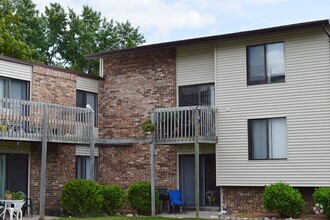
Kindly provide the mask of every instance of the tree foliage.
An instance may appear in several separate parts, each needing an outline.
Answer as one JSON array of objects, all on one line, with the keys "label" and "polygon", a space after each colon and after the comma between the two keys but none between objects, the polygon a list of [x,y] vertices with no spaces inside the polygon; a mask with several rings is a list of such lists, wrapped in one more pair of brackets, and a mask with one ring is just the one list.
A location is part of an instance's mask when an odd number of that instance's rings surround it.
[{"label": "tree foliage", "polygon": [[50,5],[45,7],[45,11],[41,13],[36,9],[36,5],[30,0],[0,0],[0,54],[39,62],[45,64],[63,67],[87,73],[97,73],[99,65],[97,60],[85,60],[84,55],[91,53],[134,47],[145,42],[144,36],[140,33],[138,28],[133,27],[129,22],[118,22],[111,19],[110,21],[103,17],[100,12],[95,11],[90,6],[84,5],[80,14],[78,14],[69,7],[66,11],[59,3],[50,3]]}]

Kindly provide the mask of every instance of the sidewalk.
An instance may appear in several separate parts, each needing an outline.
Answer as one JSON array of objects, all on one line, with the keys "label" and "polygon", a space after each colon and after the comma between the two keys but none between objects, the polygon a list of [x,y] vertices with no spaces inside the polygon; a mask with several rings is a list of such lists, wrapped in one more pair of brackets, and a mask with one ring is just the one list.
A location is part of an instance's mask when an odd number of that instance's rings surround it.
[{"label": "sidewalk", "polygon": [[[157,214],[157,216],[161,217],[176,218],[195,218],[196,216],[196,212],[194,211],[186,211],[187,214],[183,213],[170,214],[166,213]],[[220,213],[217,211],[200,211],[199,214],[199,218],[213,219]]]}]

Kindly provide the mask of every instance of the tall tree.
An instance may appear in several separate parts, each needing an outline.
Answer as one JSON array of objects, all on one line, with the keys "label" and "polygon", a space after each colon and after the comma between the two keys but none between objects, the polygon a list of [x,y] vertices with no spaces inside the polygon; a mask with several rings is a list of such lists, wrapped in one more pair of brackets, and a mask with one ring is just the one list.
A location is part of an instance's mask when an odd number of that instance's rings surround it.
[{"label": "tall tree", "polygon": [[62,56],[61,56],[65,40],[65,34],[66,36],[68,22],[67,15],[64,9],[60,4],[56,3],[50,3],[50,7],[45,6],[45,13],[41,15],[45,26],[44,29],[45,30],[44,35],[44,44],[42,50],[46,57],[46,63],[50,65],[62,66],[63,62]]},{"label": "tall tree", "polygon": [[22,34],[22,30],[20,28],[22,18],[19,14],[15,13],[13,5],[10,0],[0,0],[0,54],[29,60],[33,60],[34,56],[37,52],[35,49],[30,47],[26,42]]},{"label": "tall tree", "polygon": [[60,66],[87,73],[97,73],[99,66],[97,60],[88,61],[83,58],[85,54],[118,49],[133,47],[145,42],[144,36],[140,34],[138,28],[133,28],[128,21],[123,23],[111,20],[109,21],[98,12],[87,6],[83,6],[81,14],[77,14],[70,8],[66,11],[59,3],[52,3],[46,7],[44,13],[39,13],[36,9],[36,5],[30,0],[0,0],[0,54],[36,61],[50,65]]}]

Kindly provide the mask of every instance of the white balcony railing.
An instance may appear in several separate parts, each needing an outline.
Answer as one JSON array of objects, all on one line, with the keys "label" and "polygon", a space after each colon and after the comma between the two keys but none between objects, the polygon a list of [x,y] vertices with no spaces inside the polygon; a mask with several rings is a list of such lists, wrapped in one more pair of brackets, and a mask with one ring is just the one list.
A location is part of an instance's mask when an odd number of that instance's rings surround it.
[{"label": "white balcony railing", "polygon": [[[86,108],[81,108],[61,105],[46,103],[12,99],[0,98],[0,139],[9,140],[20,140],[41,141],[43,132],[44,120],[46,120],[47,128],[47,140],[51,142],[82,143],[89,143],[91,134],[91,127],[93,123],[91,122],[92,116],[91,118],[92,111]],[[45,112],[47,112],[47,116],[45,119]]]},{"label": "white balcony railing", "polygon": [[215,108],[199,106],[194,106],[192,107],[164,108],[159,108],[154,111],[154,123],[156,124],[155,137],[156,143],[160,144],[181,143],[191,143],[195,142],[196,136],[200,143],[217,143],[216,127],[216,123],[217,111]]}]

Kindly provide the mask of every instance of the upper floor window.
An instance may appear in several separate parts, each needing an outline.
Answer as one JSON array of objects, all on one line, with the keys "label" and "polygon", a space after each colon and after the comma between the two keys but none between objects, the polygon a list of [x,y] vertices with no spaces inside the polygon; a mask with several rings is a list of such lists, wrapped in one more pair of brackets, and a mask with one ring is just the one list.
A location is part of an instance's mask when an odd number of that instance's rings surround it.
[{"label": "upper floor window", "polygon": [[274,43],[258,45],[250,46],[247,47],[247,85],[281,82],[285,82],[285,72],[284,49],[284,42],[277,42],[279,43]]},{"label": "upper floor window", "polygon": [[29,98],[29,82],[15,79],[5,78],[0,77],[0,98],[8,98],[22,100],[28,100]]},{"label": "upper floor window", "polygon": [[283,159],[287,158],[287,139],[286,118],[272,118],[268,119],[252,119],[248,120],[248,127],[249,149],[249,160],[268,159]]},{"label": "upper floor window", "polygon": [[215,93],[214,84],[199,84],[201,85],[197,85],[183,86],[179,87],[179,106],[209,106],[214,107],[215,105]]},{"label": "upper floor window", "polygon": [[97,104],[98,97],[96,93],[89,92],[80,90],[77,90],[76,106],[79,107],[86,108],[86,106],[87,104],[91,106],[95,113],[94,124],[95,122],[95,127],[99,126],[98,125],[97,114],[98,116],[98,108],[97,110],[98,102]]}]

